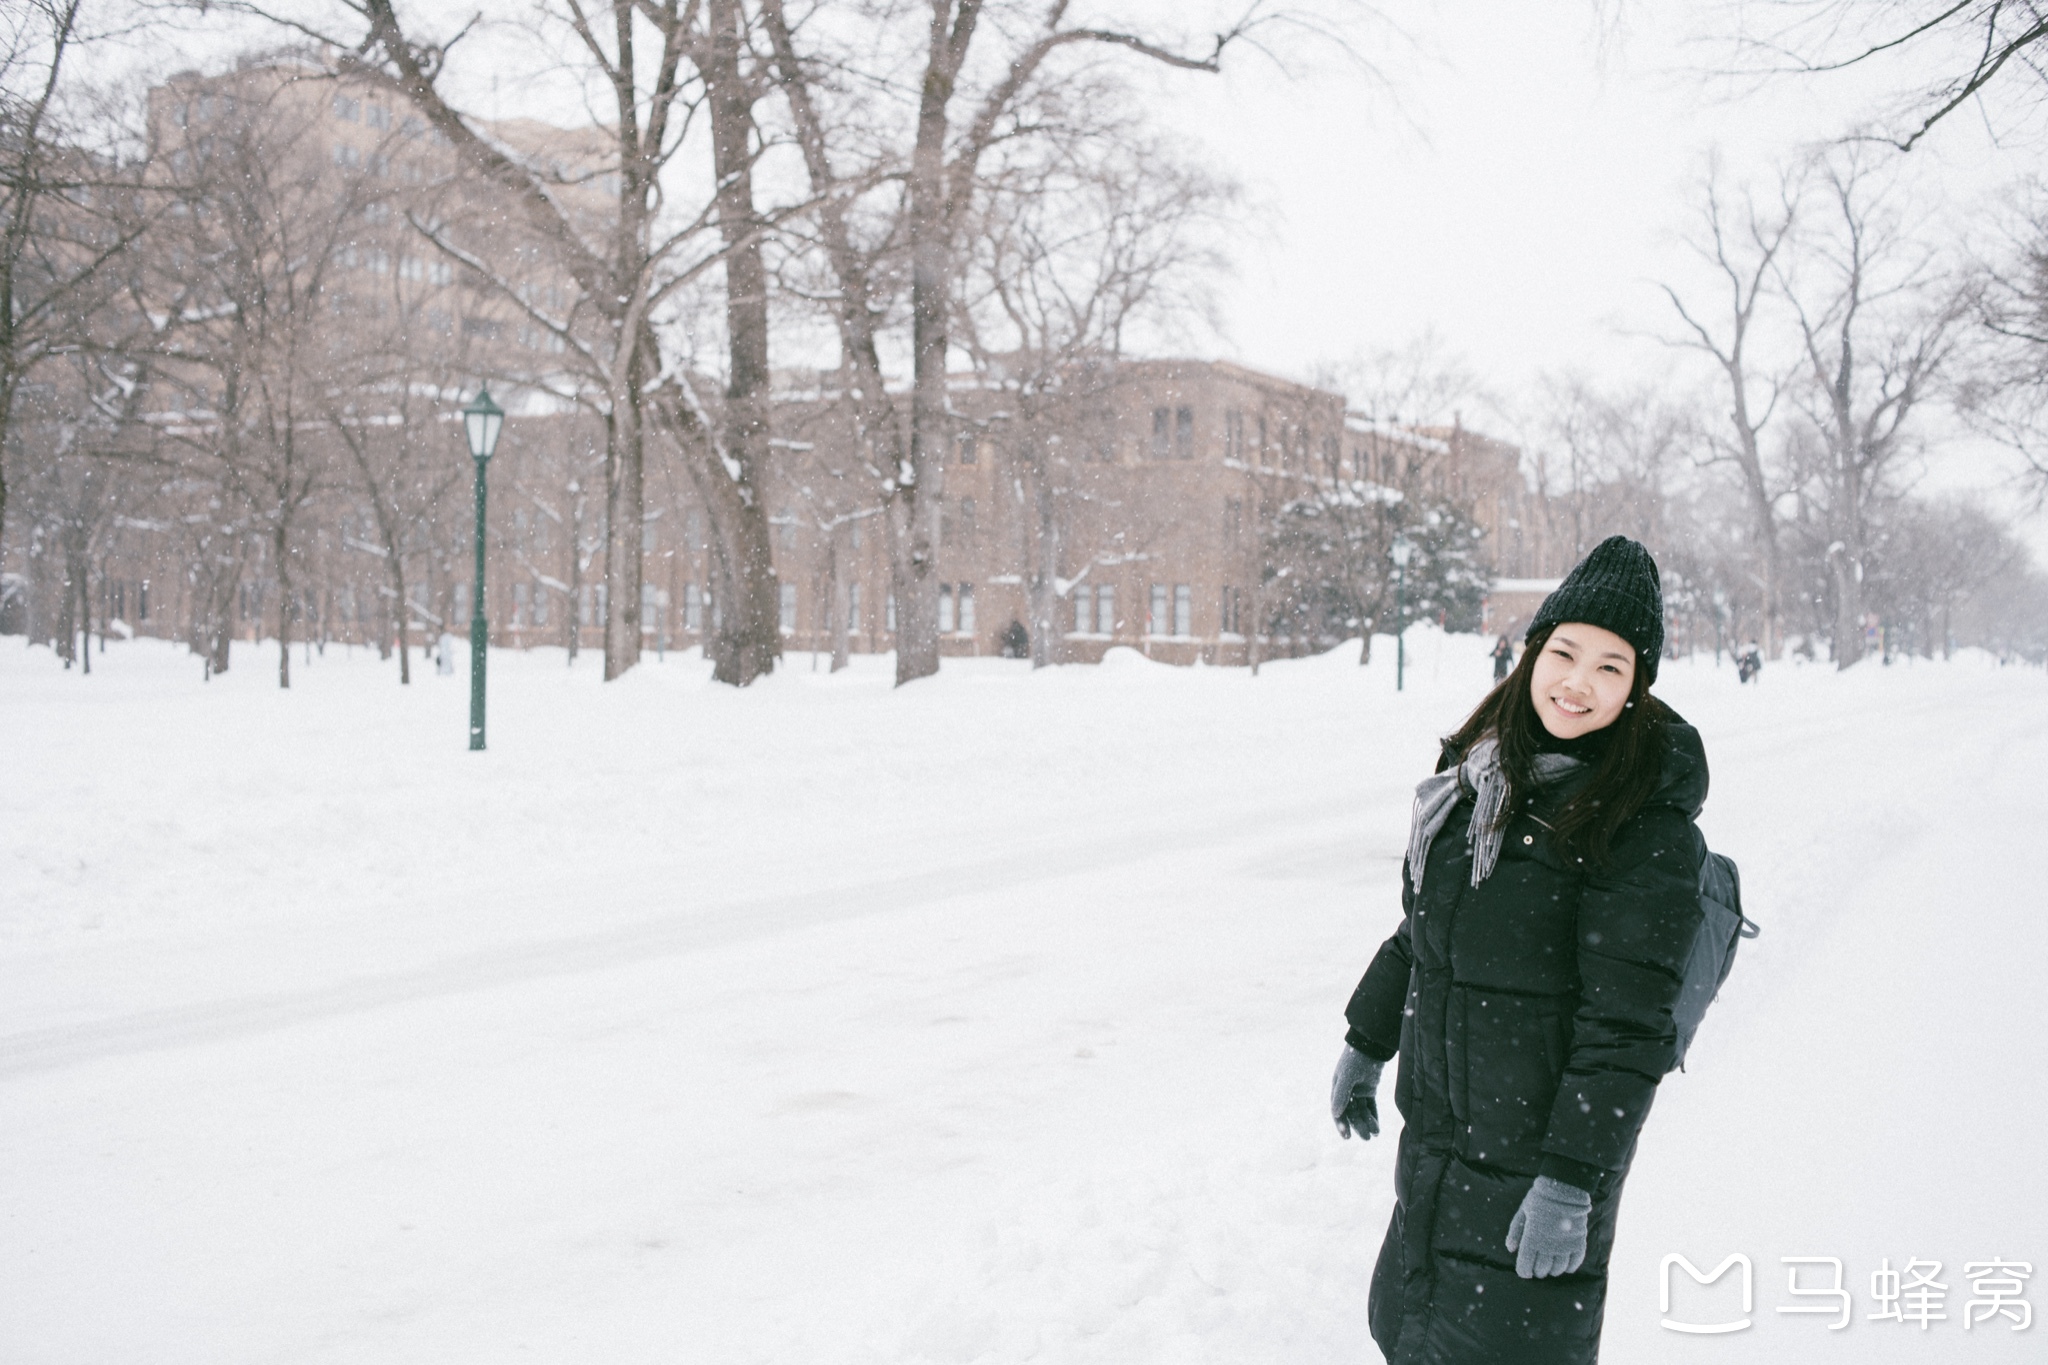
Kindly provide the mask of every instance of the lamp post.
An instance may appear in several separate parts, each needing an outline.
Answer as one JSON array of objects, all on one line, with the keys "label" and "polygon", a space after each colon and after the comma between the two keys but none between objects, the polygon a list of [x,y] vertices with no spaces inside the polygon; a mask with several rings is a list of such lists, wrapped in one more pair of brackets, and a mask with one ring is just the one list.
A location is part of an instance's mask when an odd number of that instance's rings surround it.
[{"label": "lamp post", "polygon": [[1404,537],[1396,537],[1391,548],[1391,554],[1397,570],[1396,591],[1397,692],[1403,690],[1405,669],[1405,572],[1413,553],[1413,545]]},{"label": "lamp post", "polygon": [[485,672],[488,635],[485,610],[486,468],[496,446],[505,415],[483,387],[472,403],[462,410],[465,435],[475,466],[475,569],[470,630],[471,644],[471,703],[469,747],[473,752],[485,749]]}]

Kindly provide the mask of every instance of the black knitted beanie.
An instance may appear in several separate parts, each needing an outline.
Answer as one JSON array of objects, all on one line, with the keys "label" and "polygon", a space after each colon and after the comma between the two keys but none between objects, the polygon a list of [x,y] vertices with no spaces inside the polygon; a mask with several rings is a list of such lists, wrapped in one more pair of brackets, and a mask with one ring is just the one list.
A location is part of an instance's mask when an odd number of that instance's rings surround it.
[{"label": "black knitted beanie", "polygon": [[1605,540],[1587,555],[1543,602],[1528,627],[1524,642],[1534,639],[1539,632],[1565,622],[1576,621],[1604,628],[1630,642],[1638,653],[1638,666],[1647,672],[1647,682],[1654,683],[1665,637],[1660,577],[1654,560],[1644,545],[1617,534]]}]

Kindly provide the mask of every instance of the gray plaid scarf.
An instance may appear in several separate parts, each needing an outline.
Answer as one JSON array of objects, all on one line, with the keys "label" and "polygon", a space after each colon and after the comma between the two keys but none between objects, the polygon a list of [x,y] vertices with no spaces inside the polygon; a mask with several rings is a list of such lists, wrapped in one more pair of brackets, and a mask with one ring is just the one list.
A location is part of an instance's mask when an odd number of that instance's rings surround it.
[{"label": "gray plaid scarf", "polygon": [[[1478,740],[1456,768],[1432,775],[1417,785],[1408,857],[1409,874],[1415,891],[1420,894],[1429,846],[1463,796],[1472,795],[1474,806],[1467,837],[1472,857],[1471,884],[1476,887],[1495,869],[1507,822],[1505,810],[1510,785],[1500,763],[1498,738],[1490,733]],[[1539,787],[1552,785],[1584,766],[1581,760],[1557,753],[1538,753],[1534,758],[1534,780]]]}]

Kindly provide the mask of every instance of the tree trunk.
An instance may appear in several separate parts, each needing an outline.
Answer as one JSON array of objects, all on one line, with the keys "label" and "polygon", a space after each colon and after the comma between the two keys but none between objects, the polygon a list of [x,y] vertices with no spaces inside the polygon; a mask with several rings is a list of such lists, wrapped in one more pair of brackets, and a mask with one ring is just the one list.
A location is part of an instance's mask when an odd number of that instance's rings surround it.
[{"label": "tree trunk", "polygon": [[897,601],[896,674],[898,685],[938,672],[937,586],[934,539],[936,504],[942,496],[942,463],[953,432],[945,379],[948,359],[955,202],[946,160],[949,105],[955,93],[959,68],[979,17],[979,6],[964,3],[952,23],[953,4],[934,5],[907,189],[907,231],[911,269],[913,378],[908,468],[896,471],[891,517],[892,578]]},{"label": "tree trunk", "polygon": [[1863,598],[1860,574],[1860,556],[1844,544],[1829,555],[1829,562],[1836,589],[1836,610],[1834,652],[1838,669],[1848,669],[1863,658]]},{"label": "tree trunk", "polygon": [[565,615],[567,662],[573,666],[578,654],[583,617],[582,612],[582,493],[573,484],[571,490],[567,576],[568,588],[568,605]]},{"label": "tree trunk", "polygon": [[79,650],[82,674],[88,676],[91,672],[91,639],[93,618],[90,585],[90,571],[89,562],[82,553],[78,558],[73,577],[79,597],[79,621],[80,633]]},{"label": "tree trunk", "polygon": [[57,635],[58,646],[57,653],[68,669],[75,661],[76,648],[78,588],[75,562],[67,544],[64,549],[64,561]]},{"label": "tree trunk", "polygon": [[273,532],[273,547],[275,555],[279,596],[278,609],[279,685],[282,690],[290,688],[290,667],[291,619],[294,602],[294,589],[290,575],[288,560],[288,524],[282,517]]},{"label": "tree trunk", "polygon": [[640,612],[644,510],[644,430],[638,349],[608,419],[606,541],[604,635],[604,679],[611,682],[638,663],[641,645]]},{"label": "tree trunk", "polygon": [[1059,620],[1061,601],[1058,591],[1061,539],[1055,498],[1042,469],[1036,471],[1034,496],[1037,525],[1037,562],[1031,578],[1031,605],[1032,625],[1030,643],[1031,660],[1034,670],[1057,663],[1061,654],[1062,628]]},{"label": "tree trunk", "polygon": [[834,525],[828,548],[828,574],[829,627],[832,649],[830,671],[835,673],[847,667],[849,662],[850,613],[848,593],[849,589],[843,542],[845,537],[844,528]]},{"label": "tree trunk", "polygon": [[402,561],[393,547],[387,547],[387,562],[394,592],[397,614],[397,639],[400,664],[401,685],[409,685],[409,614]]},{"label": "tree trunk", "polygon": [[704,64],[711,107],[717,211],[723,245],[730,377],[726,395],[720,468],[708,470],[704,483],[729,482],[728,495],[707,500],[709,513],[727,551],[735,596],[722,618],[714,649],[714,680],[741,687],[770,672],[780,654],[779,595],[761,483],[771,450],[768,288],[752,191],[752,93],[738,65],[744,36],[739,0],[711,0],[708,13],[711,40]]}]

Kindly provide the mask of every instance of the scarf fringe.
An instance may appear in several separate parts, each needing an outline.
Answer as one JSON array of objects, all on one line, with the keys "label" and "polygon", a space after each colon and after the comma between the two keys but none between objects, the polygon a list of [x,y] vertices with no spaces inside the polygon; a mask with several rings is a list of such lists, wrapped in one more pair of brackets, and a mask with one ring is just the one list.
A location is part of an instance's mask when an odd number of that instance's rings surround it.
[{"label": "scarf fringe", "polygon": [[[1506,808],[1510,785],[1500,760],[1498,738],[1490,733],[1478,740],[1455,770],[1431,775],[1416,787],[1407,860],[1411,884],[1419,895],[1430,846],[1458,803],[1466,794],[1472,796],[1474,807],[1466,836],[1472,864],[1471,885],[1476,887],[1489,877],[1497,864],[1508,821]],[[1551,786],[1585,765],[1581,761],[1562,754],[1538,754],[1534,761],[1536,785]]]}]

